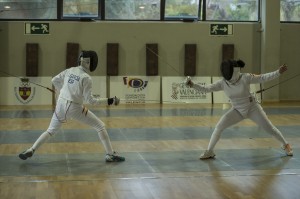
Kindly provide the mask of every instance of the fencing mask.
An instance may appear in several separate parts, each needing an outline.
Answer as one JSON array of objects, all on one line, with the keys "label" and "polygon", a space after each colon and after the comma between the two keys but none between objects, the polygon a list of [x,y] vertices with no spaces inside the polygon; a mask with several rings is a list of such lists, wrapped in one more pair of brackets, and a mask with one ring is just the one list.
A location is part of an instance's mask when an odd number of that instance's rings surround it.
[{"label": "fencing mask", "polygon": [[78,59],[79,64],[87,69],[92,72],[97,68],[98,62],[98,57],[96,52],[94,51],[82,51],[79,56],[79,61]]},{"label": "fencing mask", "polygon": [[242,60],[226,60],[222,62],[220,67],[222,75],[227,81],[233,82],[237,81],[240,75],[240,68],[242,68],[246,65],[245,64]]}]

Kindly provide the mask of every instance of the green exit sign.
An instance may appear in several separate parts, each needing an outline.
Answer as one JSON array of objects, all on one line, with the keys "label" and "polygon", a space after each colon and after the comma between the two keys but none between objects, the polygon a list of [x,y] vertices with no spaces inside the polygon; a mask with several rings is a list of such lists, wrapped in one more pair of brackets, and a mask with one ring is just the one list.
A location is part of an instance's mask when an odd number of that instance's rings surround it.
[{"label": "green exit sign", "polygon": [[50,34],[50,24],[48,23],[25,23],[25,34],[33,34],[46,35]]},{"label": "green exit sign", "polygon": [[233,24],[210,24],[210,35],[215,35],[228,36],[232,36],[233,34]]}]

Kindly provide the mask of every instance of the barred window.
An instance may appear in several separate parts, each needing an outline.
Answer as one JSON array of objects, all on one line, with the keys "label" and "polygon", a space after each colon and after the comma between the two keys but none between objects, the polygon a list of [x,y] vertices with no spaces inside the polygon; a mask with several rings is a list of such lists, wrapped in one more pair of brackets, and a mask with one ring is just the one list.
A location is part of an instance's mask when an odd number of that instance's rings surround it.
[{"label": "barred window", "polygon": [[165,11],[165,19],[197,19],[198,21],[199,15],[199,1],[195,0],[166,0]]},{"label": "barred window", "polygon": [[[217,21],[259,21],[259,10],[260,0],[176,0],[92,0],[16,0],[0,0],[0,20],[10,19],[12,20],[17,19],[28,20],[37,19],[62,20],[66,19],[71,20],[76,20],[84,18],[93,18],[99,20],[148,20],[182,20],[186,19],[190,20]],[[299,6],[300,0],[281,0],[281,21],[299,21],[300,10]]]},{"label": "barred window", "polygon": [[280,3],[280,20],[286,22],[300,22],[300,0],[281,0]]},{"label": "barred window", "polygon": [[105,3],[105,19],[112,20],[160,20],[160,0],[106,0]]},{"label": "barred window", "polygon": [[228,21],[258,21],[259,5],[259,0],[207,0],[206,3],[206,18],[207,20]]},{"label": "barred window", "polygon": [[55,0],[33,0],[19,1],[3,0],[5,1],[0,1],[0,19],[56,19],[57,17],[57,1]]},{"label": "barred window", "polygon": [[63,0],[63,18],[73,18],[71,17],[82,18],[86,17],[89,18],[98,18],[99,16],[98,10],[99,10],[98,0]]}]

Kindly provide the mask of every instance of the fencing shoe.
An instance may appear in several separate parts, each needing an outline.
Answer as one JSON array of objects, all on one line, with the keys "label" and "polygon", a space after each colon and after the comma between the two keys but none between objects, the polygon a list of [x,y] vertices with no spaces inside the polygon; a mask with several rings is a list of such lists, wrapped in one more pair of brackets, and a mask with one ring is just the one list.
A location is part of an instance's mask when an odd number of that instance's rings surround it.
[{"label": "fencing shoe", "polygon": [[202,160],[207,159],[214,158],[215,157],[215,153],[212,151],[207,150],[201,154],[199,158],[200,159]]},{"label": "fencing shoe", "polygon": [[105,160],[107,161],[105,162],[120,162],[125,161],[125,158],[121,156],[117,155],[116,151],[115,153],[114,151],[113,154],[106,154]]},{"label": "fencing shoe", "polygon": [[287,145],[283,145],[282,148],[286,153],[287,156],[293,156],[293,151],[290,145],[291,144],[285,144]]},{"label": "fencing shoe", "polygon": [[27,160],[25,159],[32,157],[34,153],[34,150],[31,148],[28,149],[19,154],[19,158],[23,160]]}]

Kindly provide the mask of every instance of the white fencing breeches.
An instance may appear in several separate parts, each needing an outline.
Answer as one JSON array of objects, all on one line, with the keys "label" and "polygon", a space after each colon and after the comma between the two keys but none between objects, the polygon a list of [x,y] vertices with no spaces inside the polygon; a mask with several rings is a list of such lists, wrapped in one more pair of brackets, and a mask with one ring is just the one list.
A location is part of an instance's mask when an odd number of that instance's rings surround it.
[{"label": "white fencing breeches", "polygon": [[105,125],[96,115],[80,104],[77,104],[67,100],[60,98],[57,103],[55,111],[53,114],[50,124],[47,130],[40,137],[33,146],[32,148],[36,150],[38,147],[48,139],[46,135],[54,135],[58,132],[61,127],[63,123],[70,119],[74,119],[95,129],[98,133],[98,135],[107,153],[112,154],[113,151],[109,137],[106,130]]},{"label": "white fencing breeches", "polygon": [[[253,103],[248,112],[247,118],[251,119],[254,122],[260,127],[262,128],[268,133],[275,137],[279,142],[283,144],[287,144],[287,143],[282,134],[271,122],[268,118],[266,114],[260,105],[256,103]],[[236,109],[232,108],[224,114],[219,121],[216,126],[213,132],[208,146],[208,150],[213,150],[216,144],[220,138],[223,131],[227,128],[245,119]]]}]

